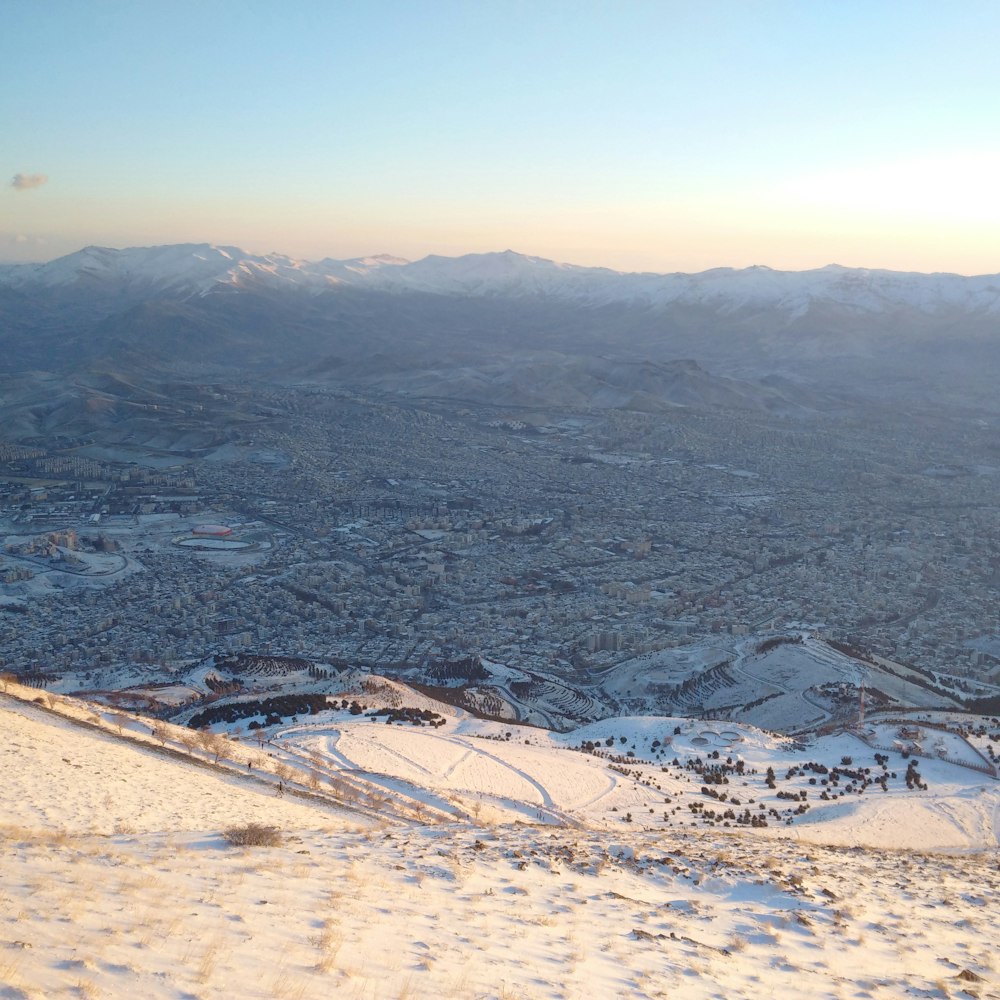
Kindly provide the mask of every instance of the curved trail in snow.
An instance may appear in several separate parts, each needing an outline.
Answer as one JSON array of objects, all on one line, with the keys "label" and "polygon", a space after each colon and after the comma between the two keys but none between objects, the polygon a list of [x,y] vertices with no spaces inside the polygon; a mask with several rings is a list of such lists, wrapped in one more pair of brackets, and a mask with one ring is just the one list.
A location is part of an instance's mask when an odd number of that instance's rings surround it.
[{"label": "curved trail in snow", "polygon": [[475,750],[484,757],[511,771],[523,781],[538,792],[542,799],[542,805],[548,809],[555,809],[555,803],[546,787],[526,772],[500,757],[481,749]]},{"label": "curved trail in snow", "polygon": [[469,759],[475,752],[474,748],[469,747],[453,764],[446,769],[442,776],[445,781],[448,781],[459,767]]},{"label": "curved trail in snow", "polygon": [[578,804],[574,809],[585,810],[595,805],[618,788],[619,782],[618,778],[613,774],[601,775],[607,779],[608,783],[606,788],[590,799],[585,802]]},{"label": "curved trail in snow", "polygon": [[[434,777],[434,771],[420,763],[408,755],[387,745],[386,741],[380,740],[374,733],[370,733],[368,738],[377,741],[380,751],[391,757],[403,762],[406,765],[430,777]],[[362,767],[359,762],[355,761],[352,766],[358,768]]]}]

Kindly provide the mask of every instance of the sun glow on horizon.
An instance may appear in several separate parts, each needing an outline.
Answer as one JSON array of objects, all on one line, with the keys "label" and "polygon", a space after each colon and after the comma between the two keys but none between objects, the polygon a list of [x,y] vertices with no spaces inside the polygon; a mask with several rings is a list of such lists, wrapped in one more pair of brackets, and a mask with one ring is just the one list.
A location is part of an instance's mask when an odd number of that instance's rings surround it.
[{"label": "sun glow on horizon", "polygon": [[[982,142],[994,125],[1000,72],[991,43],[1000,27],[1000,7],[975,0],[944,13],[928,6],[842,4],[835,11],[779,0],[757,8],[726,0],[709,7],[629,2],[611,8],[553,0],[542,7],[387,2],[383,9],[345,8],[304,0],[292,17],[262,4],[220,0],[208,8],[183,0],[170,10],[107,0],[97,15],[69,3],[18,6],[7,14],[0,55],[13,86],[0,94],[5,133],[0,211],[0,261],[46,260],[92,244],[122,246],[204,241],[313,259],[387,252],[412,259],[507,248],[578,264],[657,272],[762,264],[782,269],[805,269],[830,263],[911,271],[1000,272],[1000,150]],[[192,38],[184,14],[198,17],[201,30]]]}]

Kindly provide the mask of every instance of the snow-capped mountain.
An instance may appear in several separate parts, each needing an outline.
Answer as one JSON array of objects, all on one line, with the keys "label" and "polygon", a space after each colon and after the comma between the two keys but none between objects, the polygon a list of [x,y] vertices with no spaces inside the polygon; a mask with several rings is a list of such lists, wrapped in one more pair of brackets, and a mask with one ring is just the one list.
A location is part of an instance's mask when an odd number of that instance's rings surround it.
[{"label": "snow-capped mountain", "polygon": [[93,290],[116,285],[136,291],[172,293],[180,297],[203,294],[218,285],[240,286],[261,282],[275,285],[298,286],[305,284],[321,285],[346,280],[358,273],[373,273],[385,263],[406,263],[390,257],[372,257],[357,261],[324,261],[312,265],[280,254],[253,255],[234,247],[198,244],[119,249],[92,246],[45,264],[9,266],[0,270],[0,284],[24,290],[39,288]]},{"label": "snow-capped mountain", "polygon": [[833,265],[804,272],[778,271],[761,265],[742,269],[720,268],[694,274],[629,273],[560,263],[507,251],[450,258],[431,256],[389,272],[365,273],[364,282],[378,287],[446,294],[485,295],[544,295],[593,306],[617,302],[659,307],[675,304],[712,305],[732,313],[744,308],[778,307],[792,316],[804,315],[814,303],[827,301],[863,312],[877,312],[905,306],[929,313],[958,304],[973,311],[1000,312],[1000,276],[967,277],[950,274],[925,274],[849,268]]},{"label": "snow-capped mountain", "polygon": [[865,314],[905,308],[928,314],[956,306],[977,314],[1000,314],[1000,275],[968,277],[952,274],[925,274],[849,268],[833,265],[803,272],[781,271],[759,266],[742,269],[719,268],[695,274],[632,273],[562,263],[512,252],[469,254],[453,258],[434,255],[412,262],[385,254],[346,260],[304,261],[280,254],[252,255],[235,247],[204,244],[116,249],[90,247],[45,264],[0,267],[0,286],[27,290],[47,288],[96,291],[101,285],[116,285],[136,291],[169,293],[181,297],[205,294],[218,286],[287,288],[304,287],[317,291],[348,287],[370,290],[472,296],[542,296],[589,306],[623,303],[662,308],[673,304],[710,305],[730,314],[746,308],[775,307],[795,318],[824,301]]},{"label": "snow-capped mountain", "polygon": [[[752,408],[784,411],[815,408],[790,388],[808,382],[820,393],[861,393],[884,400],[894,389],[923,400],[933,394],[966,404],[972,396],[994,409],[1000,363],[1000,276],[908,273],[829,266],[804,272],[720,268],[696,274],[628,273],[561,263],[509,251],[407,261],[388,255],[310,262],[275,253],[257,256],[229,246],[188,244],[118,250],[92,247],[45,264],[0,267],[0,371],[67,370],[101,359],[117,367],[125,356],[161,370],[182,366],[347,381],[374,380],[381,390],[478,400],[490,404],[598,405],[601,400],[642,408],[677,404],[676,394],[632,384],[638,366],[692,359],[710,373],[754,380]],[[716,385],[705,398],[732,398],[732,386]],[[775,375],[785,380],[762,387],[758,380]],[[586,371],[589,389],[573,380]],[[633,366],[604,365],[606,357]],[[607,387],[605,373],[618,373]]]}]

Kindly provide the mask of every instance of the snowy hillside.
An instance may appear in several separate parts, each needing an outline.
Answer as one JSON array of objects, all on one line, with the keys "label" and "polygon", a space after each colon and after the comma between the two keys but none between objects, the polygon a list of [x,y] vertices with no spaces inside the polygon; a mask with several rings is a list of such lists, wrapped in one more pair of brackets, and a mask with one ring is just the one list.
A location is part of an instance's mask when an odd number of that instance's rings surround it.
[{"label": "snowy hillside", "polygon": [[[902,758],[890,754],[888,790],[863,782],[863,766],[881,769],[867,746],[847,735],[805,746],[733,723],[725,728],[679,719],[614,719],[565,736],[477,721],[445,706],[423,702],[424,725],[330,709],[304,724],[274,726],[225,740],[13,686],[0,700],[5,733],[1,871],[0,997],[230,997],[298,997],[697,997],[998,996],[992,915],[1000,904],[997,852],[1000,784],[966,767],[920,759],[920,789],[904,787]],[[276,830],[278,846],[230,847],[222,831],[251,822]],[[738,796],[763,808],[771,825],[741,827],[720,817]],[[841,764],[834,802],[816,798],[820,761]],[[879,845],[878,852],[822,845]]]}]

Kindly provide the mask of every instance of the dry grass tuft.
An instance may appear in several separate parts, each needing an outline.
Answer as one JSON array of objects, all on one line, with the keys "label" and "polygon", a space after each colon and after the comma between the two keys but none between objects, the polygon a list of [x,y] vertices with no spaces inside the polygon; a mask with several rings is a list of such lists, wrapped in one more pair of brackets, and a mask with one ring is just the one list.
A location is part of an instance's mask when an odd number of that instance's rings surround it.
[{"label": "dry grass tuft", "polygon": [[241,826],[231,827],[223,831],[223,837],[229,845],[241,847],[247,846],[266,847],[276,847],[282,845],[282,836],[277,827],[269,826],[252,822]]},{"label": "dry grass tuft", "polygon": [[318,935],[312,942],[319,952],[315,966],[317,972],[326,973],[335,967],[337,957],[343,942],[338,929],[332,921],[328,920],[323,923]]},{"label": "dry grass tuft", "polygon": [[748,941],[745,936],[738,934],[733,934],[728,941],[726,947],[731,952],[738,953],[744,951],[748,945]]}]

